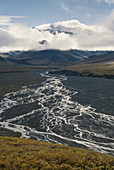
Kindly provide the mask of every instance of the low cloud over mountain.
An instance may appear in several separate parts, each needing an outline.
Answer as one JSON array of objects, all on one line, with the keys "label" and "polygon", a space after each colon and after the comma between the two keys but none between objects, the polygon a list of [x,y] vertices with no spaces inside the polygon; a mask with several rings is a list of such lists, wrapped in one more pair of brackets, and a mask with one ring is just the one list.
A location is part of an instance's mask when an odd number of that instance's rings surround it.
[{"label": "low cloud over mountain", "polygon": [[17,50],[29,50],[33,49],[37,50],[52,49],[60,49],[64,50],[71,49],[95,50],[114,50],[114,10],[113,10],[110,15],[105,18],[101,25],[96,25],[88,26],[79,22],[78,20],[71,20],[50,24],[41,25],[34,28],[30,28],[24,25],[18,24],[12,24],[6,29],[1,28],[0,31],[0,51]]}]

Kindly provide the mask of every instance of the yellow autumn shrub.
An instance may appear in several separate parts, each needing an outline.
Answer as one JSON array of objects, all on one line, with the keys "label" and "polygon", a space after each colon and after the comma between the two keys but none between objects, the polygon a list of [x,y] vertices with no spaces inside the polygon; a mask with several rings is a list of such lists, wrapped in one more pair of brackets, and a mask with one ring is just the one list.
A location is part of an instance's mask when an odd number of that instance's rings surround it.
[{"label": "yellow autumn shrub", "polygon": [[80,170],[84,169],[103,170],[113,170],[114,168],[114,157],[104,154],[80,148],[76,148],[63,145],[48,143],[44,142],[40,142],[33,140],[19,138],[7,137],[0,137],[0,169],[5,170],[18,170],[16,169],[23,170],[30,170],[34,169],[39,170]]}]

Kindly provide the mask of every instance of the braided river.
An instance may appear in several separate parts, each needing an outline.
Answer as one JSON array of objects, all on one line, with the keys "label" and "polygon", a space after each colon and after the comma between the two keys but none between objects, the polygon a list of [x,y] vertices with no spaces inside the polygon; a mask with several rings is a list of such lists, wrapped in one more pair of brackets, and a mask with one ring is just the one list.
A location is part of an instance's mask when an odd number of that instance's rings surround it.
[{"label": "braided river", "polygon": [[99,78],[77,77],[60,75],[52,75],[47,72],[43,73],[39,73],[47,79],[41,84],[36,84],[22,87],[22,89],[18,91],[9,93],[3,96],[0,101],[0,127],[21,133],[21,137],[42,141],[57,143],[76,147],[80,147],[94,150],[100,152],[109,154],[114,155],[114,80],[105,79]]}]

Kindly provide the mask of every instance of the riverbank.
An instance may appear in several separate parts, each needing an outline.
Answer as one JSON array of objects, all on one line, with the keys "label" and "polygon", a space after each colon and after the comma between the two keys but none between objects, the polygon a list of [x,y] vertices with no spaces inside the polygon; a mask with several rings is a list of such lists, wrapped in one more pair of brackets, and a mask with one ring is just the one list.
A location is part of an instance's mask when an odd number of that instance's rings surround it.
[{"label": "riverbank", "polygon": [[65,70],[59,70],[51,71],[48,73],[53,74],[60,74],[69,76],[73,76],[88,77],[92,77],[103,78],[110,79],[114,79],[114,74],[95,74],[89,71],[81,71],[83,72],[69,70],[63,69]]},{"label": "riverbank", "polygon": [[[12,72],[14,73],[8,72],[10,73],[1,73],[0,76],[0,95],[1,97],[7,93],[21,89],[22,86],[36,84],[36,83],[39,84],[43,82],[44,80],[45,82],[45,78],[41,76],[38,72]],[[21,135],[20,133],[11,131],[12,130],[5,129],[0,127],[0,136],[18,137],[22,136]]]},{"label": "riverbank", "polygon": [[94,63],[90,63],[85,60],[85,61],[82,62],[75,65],[71,66],[65,68],[52,71],[50,71],[50,73],[55,74],[60,74],[74,76],[89,77],[94,77],[103,78],[110,79],[114,79],[114,62],[104,62]]},{"label": "riverbank", "polygon": [[10,137],[21,137],[21,133],[18,132],[14,132],[10,130],[6,129],[0,127],[0,136],[4,136],[5,138],[5,136]]},{"label": "riverbank", "polygon": [[17,91],[17,90],[21,89],[22,86],[36,84],[36,83],[39,84],[41,83],[46,79],[39,74],[37,73],[39,72],[12,72],[14,73],[10,72],[8,73],[1,73],[0,76],[0,96],[6,95],[5,94],[13,91]]}]

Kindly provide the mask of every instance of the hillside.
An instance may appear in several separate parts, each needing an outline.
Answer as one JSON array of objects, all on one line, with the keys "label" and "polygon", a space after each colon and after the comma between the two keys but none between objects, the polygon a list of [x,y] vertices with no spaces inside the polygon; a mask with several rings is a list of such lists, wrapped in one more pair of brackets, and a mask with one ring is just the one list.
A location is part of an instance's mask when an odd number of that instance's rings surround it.
[{"label": "hillside", "polygon": [[101,55],[94,55],[87,58],[85,60],[83,63],[89,63],[87,64],[92,63],[103,63],[114,62],[114,51],[110,52],[109,52],[105,54]]},{"label": "hillside", "polygon": [[24,51],[11,51],[7,52],[0,52],[0,56],[4,58],[8,58],[9,57],[13,58],[17,56],[23,52]]},{"label": "hillside", "polygon": [[114,157],[92,151],[79,148],[70,147],[68,146],[49,143],[35,141],[33,140],[24,139],[8,137],[0,137],[0,169],[12,169],[10,170],[17,169],[32,169],[53,170],[68,170],[89,169],[106,169],[110,170],[114,168]]},{"label": "hillside", "polygon": [[50,68],[62,68],[68,66],[77,64],[77,63],[86,59],[92,55],[97,55],[107,53],[107,51],[92,51],[74,50],[68,50],[64,51],[62,50],[48,49],[50,50],[34,51],[35,50],[29,51],[12,51],[5,53],[0,53],[0,72],[18,71],[22,71],[29,70],[31,66],[35,68],[33,69],[37,69],[34,67],[37,67],[41,69]]},{"label": "hillside", "polygon": [[26,71],[27,69],[22,66],[17,64],[17,63],[10,62],[7,58],[0,57],[0,73],[9,72],[22,71]]},{"label": "hillside", "polygon": [[42,83],[45,79],[36,73],[36,71],[46,70],[45,69],[45,67],[41,68],[42,67],[25,66],[24,66],[20,64],[14,63],[10,61],[6,58],[0,57],[0,96],[5,95],[7,93],[21,89],[22,86],[34,84],[38,83]]},{"label": "hillside", "polygon": [[109,53],[101,55],[97,55],[96,57],[96,55],[88,57],[88,58],[83,61],[78,63],[78,64],[64,68],[65,69],[57,70],[49,73],[57,74],[61,74],[77,76],[84,76],[97,77],[114,78],[114,52],[109,52]]},{"label": "hillside", "polygon": [[74,55],[70,54],[65,51],[57,50],[44,50],[42,51],[28,51],[24,52],[16,57],[15,59],[10,59],[9,57],[9,61],[25,65],[44,66],[51,66],[55,67],[61,65],[61,66],[64,65],[70,65],[76,63],[78,60],[79,62],[79,57],[75,57]]},{"label": "hillside", "polygon": [[50,50],[34,51],[28,51],[19,53],[14,56],[14,52],[12,57],[9,53],[9,56],[6,58],[11,62],[16,63],[24,65],[35,66],[46,66],[55,68],[59,67],[67,66],[75,64],[80,61],[82,61],[90,56],[94,54],[103,54],[107,52],[105,51],[95,51],[97,52],[91,51],[73,50],[68,50],[64,51],[62,50],[48,49]]},{"label": "hillside", "polygon": [[37,68],[22,66],[22,65],[11,61],[7,58],[5,56],[5,58],[0,56],[0,73],[15,72],[24,72],[33,70],[37,69]]},{"label": "hillside", "polygon": [[21,64],[20,60],[19,62],[14,59],[8,58],[10,57],[6,58],[0,56],[0,74],[2,73],[17,72],[24,72],[35,71],[44,70],[48,68],[48,66],[44,65],[46,66],[39,66],[29,65],[31,64],[27,65],[25,64]]}]

